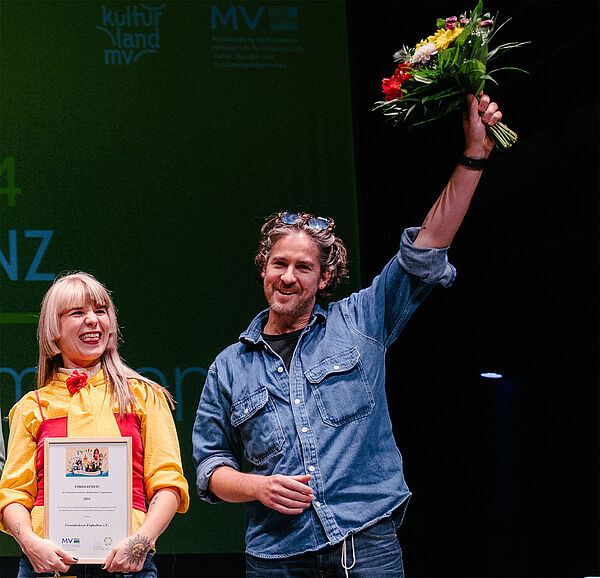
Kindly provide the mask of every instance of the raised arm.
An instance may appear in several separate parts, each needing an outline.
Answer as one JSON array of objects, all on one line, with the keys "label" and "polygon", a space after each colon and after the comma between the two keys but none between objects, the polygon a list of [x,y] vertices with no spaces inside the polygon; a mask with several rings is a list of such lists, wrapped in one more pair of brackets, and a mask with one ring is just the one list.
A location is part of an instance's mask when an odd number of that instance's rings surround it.
[{"label": "raised arm", "polygon": [[[467,211],[481,175],[481,169],[468,167],[458,163],[447,185],[425,219],[414,244],[419,247],[430,248],[440,248],[449,246],[458,230]],[[465,143],[464,156],[470,159],[487,159],[495,144],[486,134],[486,125],[491,126],[501,119],[502,115],[495,102],[491,102],[489,96],[481,92],[479,102],[474,95],[467,95],[468,108],[463,115],[463,126],[465,134]]]}]

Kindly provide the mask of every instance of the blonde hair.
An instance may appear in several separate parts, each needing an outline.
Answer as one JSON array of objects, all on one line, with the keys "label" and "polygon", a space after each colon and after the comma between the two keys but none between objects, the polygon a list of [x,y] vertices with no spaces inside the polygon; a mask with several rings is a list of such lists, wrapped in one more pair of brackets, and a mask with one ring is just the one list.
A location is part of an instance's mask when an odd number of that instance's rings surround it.
[{"label": "blonde hair", "polygon": [[134,407],[136,400],[128,384],[128,379],[137,379],[152,387],[148,389],[163,392],[173,407],[173,398],[165,388],[142,376],[126,365],[117,352],[119,332],[116,316],[116,310],[108,290],[93,276],[84,272],[74,272],[57,277],[43,299],[37,333],[39,346],[38,388],[42,388],[51,381],[63,361],[58,342],[60,335],[60,317],[63,312],[72,308],[90,304],[97,308],[105,308],[109,319],[109,333],[107,346],[101,357],[101,365],[110,394],[112,403],[116,398],[121,418],[127,412],[129,406]]}]

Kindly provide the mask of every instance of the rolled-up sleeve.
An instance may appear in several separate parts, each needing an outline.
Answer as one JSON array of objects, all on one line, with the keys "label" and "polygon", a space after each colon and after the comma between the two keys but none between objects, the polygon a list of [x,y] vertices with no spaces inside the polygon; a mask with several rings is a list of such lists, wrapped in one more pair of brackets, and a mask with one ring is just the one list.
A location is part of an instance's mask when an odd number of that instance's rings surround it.
[{"label": "rolled-up sleeve", "polygon": [[405,229],[403,233],[398,256],[400,263],[404,270],[428,284],[440,284],[445,287],[449,287],[453,283],[456,276],[456,268],[448,262],[447,254],[449,247],[439,248],[424,248],[415,246],[414,242],[420,230],[419,226]]},{"label": "rolled-up sleeve", "polygon": [[189,506],[189,489],[187,481],[184,476],[177,433],[171,411],[164,395],[150,386],[143,386],[148,388],[144,403],[138,405],[145,410],[140,416],[141,420],[141,429],[144,451],[144,483],[147,500],[151,501],[152,497],[158,490],[166,488],[176,489],[180,496],[180,502],[177,512],[182,513],[186,512]]},{"label": "rolled-up sleeve", "polygon": [[241,445],[238,431],[231,425],[230,416],[230,401],[220,388],[216,363],[209,369],[198,407],[192,434],[193,456],[196,469],[196,484],[198,496],[203,500],[209,503],[216,503],[221,501],[218,497],[211,493],[208,488],[210,478],[215,469],[222,466],[228,466],[239,471],[241,462]]}]

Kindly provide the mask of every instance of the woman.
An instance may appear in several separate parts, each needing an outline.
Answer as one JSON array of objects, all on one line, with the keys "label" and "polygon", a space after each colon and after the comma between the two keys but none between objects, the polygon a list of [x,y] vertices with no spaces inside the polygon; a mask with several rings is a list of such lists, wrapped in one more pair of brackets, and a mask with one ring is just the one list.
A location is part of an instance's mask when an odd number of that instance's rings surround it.
[{"label": "woman", "polygon": [[[96,572],[107,577],[109,572],[134,573],[138,578],[156,576],[153,546],[176,512],[185,513],[189,504],[188,485],[183,475],[177,434],[167,400],[171,398],[166,390],[138,374],[124,364],[117,351],[118,328],[115,309],[109,293],[102,284],[88,273],[74,273],[58,278],[44,297],[38,328],[39,354],[38,389],[25,395],[10,411],[10,432],[5,469],[0,485],[0,527],[16,539],[24,554],[20,562],[19,577],[34,576],[36,572],[48,572],[50,576],[63,572]],[[133,472],[132,495],[132,534],[116,545],[108,555],[102,567],[69,566],[78,559],[44,537],[43,447],[45,437],[67,437],[132,437]]]}]

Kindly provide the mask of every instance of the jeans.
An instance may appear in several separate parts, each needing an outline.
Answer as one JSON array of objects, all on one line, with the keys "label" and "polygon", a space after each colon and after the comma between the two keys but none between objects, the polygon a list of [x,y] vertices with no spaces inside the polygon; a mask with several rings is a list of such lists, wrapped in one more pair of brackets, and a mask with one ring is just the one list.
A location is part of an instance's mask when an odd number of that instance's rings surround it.
[{"label": "jeans", "polygon": [[[401,548],[397,538],[395,526],[389,517],[373,526],[346,539],[345,543],[336,544],[317,551],[279,559],[267,559],[246,555],[246,576],[254,578],[265,577],[290,578],[302,577],[321,578],[342,578],[346,576],[350,578],[404,578],[404,572]],[[346,559],[345,564],[347,572],[342,564],[342,554],[345,545]]]},{"label": "jeans", "polygon": [[[73,564],[69,571],[60,574],[59,576],[85,578],[157,578],[158,576],[156,565],[153,558],[155,553],[152,549],[148,553],[143,568],[139,572],[131,573],[110,573],[101,569],[102,564]],[[54,577],[54,572],[40,573],[36,573],[27,557],[23,555],[20,561],[19,570],[17,578]]]}]

